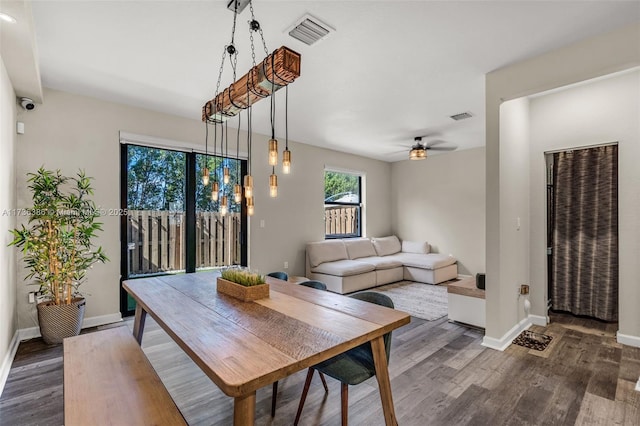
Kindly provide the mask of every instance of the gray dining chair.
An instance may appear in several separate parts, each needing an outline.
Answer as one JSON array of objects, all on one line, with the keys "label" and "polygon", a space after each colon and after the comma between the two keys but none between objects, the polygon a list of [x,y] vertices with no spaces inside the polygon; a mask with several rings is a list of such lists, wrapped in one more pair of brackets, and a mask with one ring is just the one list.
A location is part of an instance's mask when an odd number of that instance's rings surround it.
[{"label": "gray dining chair", "polygon": [[323,282],[315,280],[307,280],[309,281],[304,281],[299,283],[299,285],[302,285],[308,287],[314,288],[320,290],[326,291],[327,290],[327,286]]},{"label": "gray dining chair", "polygon": [[267,274],[267,276],[273,277],[284,281],[288,281],[288,274],[285,272],[278,271],[276,272],[272,272]]},{"label": "gray dining chair", "polygon": [[[309,368],[293,426],[298,424],[314,371],[327,375],[341,381],[341,403],[342,425],[346,426],[348,422],[348,386],[360,384],[375,375],[375,368],[370,341]],[[354,298],[394,309],[393,301],[386,295],[375,292],[363,292],[349,296]],[[383,336],[387,360],[389,359],[391,342],[391,331]]]}]

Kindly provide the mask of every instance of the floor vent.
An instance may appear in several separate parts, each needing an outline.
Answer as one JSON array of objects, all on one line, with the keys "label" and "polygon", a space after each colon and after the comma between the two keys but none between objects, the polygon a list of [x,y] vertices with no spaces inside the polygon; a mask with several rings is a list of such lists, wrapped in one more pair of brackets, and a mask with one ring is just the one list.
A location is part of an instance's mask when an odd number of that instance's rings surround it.
[{"label": "floor vent", "polygon": [[464,112],[462,113],[461,113],[450,116],[452,119],[457,121],[473,117],[473,116],[474,115],[469,112]]},{"label": "floor vent", "polygon": [[336,30],[333,28],[316,18],[310,15],[305,15],[292,26],[288,33],[292,37],[308,45],[312,45],[325,38]]}]

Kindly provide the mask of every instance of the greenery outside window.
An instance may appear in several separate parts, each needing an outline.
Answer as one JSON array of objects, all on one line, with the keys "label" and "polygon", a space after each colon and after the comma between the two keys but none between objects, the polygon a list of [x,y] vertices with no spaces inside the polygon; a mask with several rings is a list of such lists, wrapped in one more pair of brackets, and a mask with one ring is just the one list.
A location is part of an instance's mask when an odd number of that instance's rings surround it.
[{"label": "greenery outside window", "polygon": [[362,179],[361,175],[351,172],[346,172],[329,170],[325,170],[324,182],[325,192],[324,196],[325,216],[325,239],[340,238],[352,238],[361,237],[362,233],[361,228],[362,198],[361,185]]}]

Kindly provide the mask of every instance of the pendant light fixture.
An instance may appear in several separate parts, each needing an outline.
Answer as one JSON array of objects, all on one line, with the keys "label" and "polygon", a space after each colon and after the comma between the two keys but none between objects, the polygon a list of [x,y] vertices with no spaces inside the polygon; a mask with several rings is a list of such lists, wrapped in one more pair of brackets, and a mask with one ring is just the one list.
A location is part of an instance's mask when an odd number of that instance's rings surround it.
[{"label": "pendant light fixture", "polygon": [[205,187],[209,184],[209,169],[207,168],[208,158],[208,129],[209,123],[205,121],[205,155],[203,172],[202,177],[202,182]]},{"label": "pendant light fixture", "polygon": [[[300,76],[301,55],[284,46],[269,54],[260,23],[256,20],[251,0],[230,0],[228,6],[233,12],[233,24],[230,43],[224,46],[214,98],[206,102],[202,109],[202,120],[216,124],[221,122],[221,149],[222,163],[221,184],[218,183],[218,160],[215,152],[212,191],[212,199],[215,203],[220,197],[220,212],[229,211],[227,195],[233,193],[232,200],[237,203],[242,202],[242,190],[244,190],[248,216],[254,214],[254,185],[251,166],[252,158],[251,152],[252,146],[251,108],[254,103],[271,95],[271,117],[272,133],[268,145],[268,162],[272,167],[272,173],[269,178],[269,192],[272,197],[277,197],[277,176],[275,170],[278,160],[278,142],[275,136],[275,92],[291,83]],[[223,123],[229,118],[239,114],[243,109],[247,110],[248,124],[247,148],[247,174],[242,181],[238,173],[232,192],[224,187],[231,183],[231,172],[223,146],[223,140],[226,146],[226,155],[228,155],[228,131],[225,139]],[[237,79],[236,70],[238,52],[235,46],[235,33],[238,14],[248,5],[250,10],[249,30],[252,67],[245,75]],[[233,71],[233,83],[220,92],[220,83],[227,57]],[[291,154],[288,147],[288,132],[283,153],[283,174],[290,174]],[[254,42],[254,34],[260,36],[265,56],[261,63],[256,64],[256,54]],[[238,132],[241,127],[238,122]]]},{"label": "pendant light fixture", "polygon": [[225,195],[224,194],[221,198],[220,209],[220,213],[223,217],[224,216],[227,214],[228,210],[228,197]]},{"label": "pendant light fixture", "polygon": [[225,154],[223,154],[223,165],[224,163],[223,172],[223,182],[225,185],[230,183],[230,171],[228,165],[228,122],[225,122]]},{"label": "pendant light fixture", "polygon": [[214,203],[218,201],[219,193],[219,185],[217,179],[217,154],[216,150],[217,146],[217,123],[214,123],[214,160],[213,181],[211,191],[211,199]]},{"label": "pendant light fixture", "polygon": [[274,198],[277,197],[278,191],[277,176],[275,173],[275,167],[273,167],[272,172],[269,179],[269,189],[270,197]]},{"label": "pendant light fixture", "polygon": [[291,152],[288,147],[288,85],[285,89],[285,149],[283,152],[283,159],[282,163],[283,167],[283,174],[290,174],[291,162]]},{"label": "pendant light fixture", "polygon": [[240,173],[239,148],[240,134],[241,120],[241,116],[239,113],[238,116],[237,137],[236,144],[236,180],[234,186],[234,202],[237,204],[241,203],[242,199],[242,187],[240,183]]}]

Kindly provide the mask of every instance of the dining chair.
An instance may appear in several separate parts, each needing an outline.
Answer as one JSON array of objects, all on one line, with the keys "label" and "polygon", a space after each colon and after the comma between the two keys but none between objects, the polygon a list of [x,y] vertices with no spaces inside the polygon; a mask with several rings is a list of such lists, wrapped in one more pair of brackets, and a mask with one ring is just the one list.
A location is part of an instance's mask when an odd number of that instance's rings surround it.
[{"label": "dining chair", "polygon": [[323,282],[315,280],[307,280],[309,281],[304,281],[299,283],[299,285],[303,285],[304,286],[326,291],[327,290],[327,286]]},{"label": "dining chair", "polygon": [[[298,424],[312,378],[315,370],[341,381],[341,425],[346,426],[348,422],[348,386],[360,384],[375,375],[375,368],[370,341],[309,368],[293,426]],[[394,309],[393,301],[386,295],[375,292],[361,292],[350,297]],[[391,342],[391,331],[383,336],[387,360],[389,359]]]},{"label": "dining chair", "polygon": [[288,274],[285,272],[277,271],[279,272],[272,272],[267,274],[267,276],[273,277],[284,281],[288,281]]},{"label": "dining chair", "polygon": [[[327,289],[326,284],[320,281],[314,280],[309,280],[300,283],[299,285],[314,288],[320,290],[326,291]],[[272,384],[272,397],[271,416],[273,417],[275,416],[277,396],[278,384],[278,380]],[[324,375],[321,373],[319,373],[322,383],[326,393],[328,393],[328,387]]]}]

